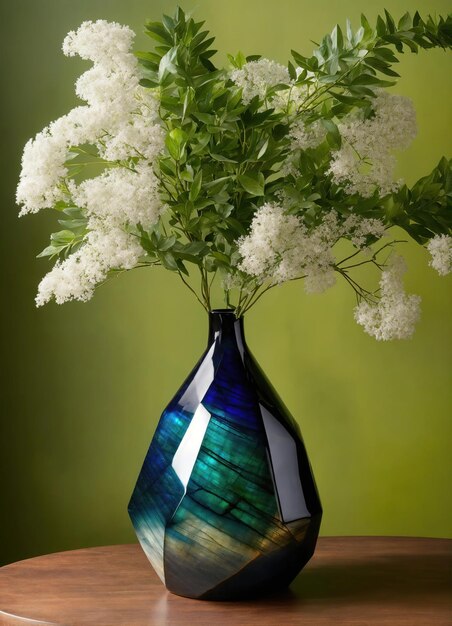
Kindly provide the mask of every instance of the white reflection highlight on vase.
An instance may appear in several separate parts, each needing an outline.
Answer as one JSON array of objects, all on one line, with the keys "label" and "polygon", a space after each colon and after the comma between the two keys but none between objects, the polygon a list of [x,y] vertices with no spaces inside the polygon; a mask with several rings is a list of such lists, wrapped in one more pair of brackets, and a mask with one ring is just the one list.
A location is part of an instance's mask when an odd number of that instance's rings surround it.
[{"label": "white reflection highlight on vase", "polygon": [[201,403],[195,412],[174,456],[172,462],[172,466],[183,486],[186,491],[186,489],[204,437],[211,415]]}]

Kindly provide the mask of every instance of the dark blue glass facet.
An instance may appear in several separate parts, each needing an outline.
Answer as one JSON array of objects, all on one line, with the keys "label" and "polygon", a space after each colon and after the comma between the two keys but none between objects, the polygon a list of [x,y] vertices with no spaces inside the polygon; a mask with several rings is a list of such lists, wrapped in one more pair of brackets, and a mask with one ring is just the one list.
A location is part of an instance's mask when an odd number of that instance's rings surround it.
[{"label": "dark blue glass facet", "polygon": [[205,353],[162,415],[146,457],[129,505],[129,513],[143,549],[166,587],[175,594],[202,599],[232,599],[254,595],[287,586],[312,556],[318,535],[322,511],[310,465],[298,427],[247,348],[243,332],[243,319],[237,319],[231,310],[217,310],[209,314],[210,321],[208,345]]}]

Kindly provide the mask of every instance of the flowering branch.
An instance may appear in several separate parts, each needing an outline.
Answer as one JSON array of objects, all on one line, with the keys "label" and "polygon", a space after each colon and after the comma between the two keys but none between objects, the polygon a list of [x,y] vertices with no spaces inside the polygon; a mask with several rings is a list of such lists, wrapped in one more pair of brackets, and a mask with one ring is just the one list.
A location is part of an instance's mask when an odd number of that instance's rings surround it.
[{"label": "flowering branch", "polygon": [[[402,292],[402,263],[392,259],[380,261],[382,251],[402,242],[394,239],[371,252],[395,225],[429,249],[432,267],[444,275],[452,269],[451,162],[444,157],[430,174],[410,188],[394,179],[395,151],[407,148],[417,132],[414,108],[409,99],[385,91],[399,75],[393,70],[399,52],[452,47],[452,17],[435,19],[406,14],[396,23],[388,12],[378,18],[374,29],[364,16],[356,33],[348,22],[345,33],[337,26],[325,36],[309,58],[292,51],[293,61],[285,66],[260,56],[228,55],[229,68],[215,67],[212,36],[178,7],[174,17],[165,16],[162,22],[146,22],[146,33],[158,43],[154,50],[131,53],[134,34],[128,27],[102,21],[86,22],[64,39],[63,53],[91,60],[94,65],[77,80],[76,93],[84,103],[48,126],[25,146],[17,198],[22,214],[56,208],[62,230],[52,234],[50,243],[40,255],[58,259],[52,270],[41,280],[36,301],[39,306],[49,301],[87,300],[112,273],[156,265],[176,273],[206,310],[211,310],[219,290],[227,306],[241,317],[275,285],[301,279],[308,293],[322,292],[334,284],[339,273],[357,296],[356,320],[380,340],[411,335],[419,300]],[[369,264],[381,273],[379,289],[361,286],[349,272]],[[345,238],[355,250],[340,262],[335,259],[335,245]]]}]

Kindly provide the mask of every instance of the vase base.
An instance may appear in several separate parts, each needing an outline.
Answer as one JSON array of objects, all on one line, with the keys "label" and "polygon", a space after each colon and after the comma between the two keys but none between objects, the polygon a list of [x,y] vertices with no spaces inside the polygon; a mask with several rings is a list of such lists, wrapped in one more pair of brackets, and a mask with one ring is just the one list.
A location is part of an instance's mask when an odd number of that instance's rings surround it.
[{"label": "vase base", "polygon": [[187,593],[187,589],[173,588],[170,583],[167,588],[172,594],[199,600],[212,601],[240,601],[258,599],[268,595],[281,592],[287,589],[294,579],[309,561],[314,553],[321,519],[321,515],[311,519],[302,544],[295,545],[291,543],[271,553],[259,556],[229,578],[223,581],[214,587],[198,595]]}]

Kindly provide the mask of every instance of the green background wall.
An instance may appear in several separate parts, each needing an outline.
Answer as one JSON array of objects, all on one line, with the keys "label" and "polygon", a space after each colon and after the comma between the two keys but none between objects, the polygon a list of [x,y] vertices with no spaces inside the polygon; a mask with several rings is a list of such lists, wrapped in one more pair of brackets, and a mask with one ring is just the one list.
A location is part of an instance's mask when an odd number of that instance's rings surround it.
[{"label": "green background wall", "polygon": [[[125,508],[160,413],[205,347],[206,321],[203,311],[171,274],[160,271],[137,272],[118,278],[100,289],[92,302],[34,309],[35,287],[49,265],[35,256],[45,244],[54,219],[51,213],[17,220],[14,195],[21,151],[26,139],[76,104],[72,84],[87,64],[64,57],[59,48],[66,33],[86,19],[104,18],[130,24],[138,33],[137,49],[150,44],[141,32],[142,21],[174,10],[174,3],[161,0],[15,0],[1,5],[2,53],[1,239],[3,364],[1,407],[0,560],[7,562],[46,552],[92,545],[135,541]],[[372,534],[446,536],[450,534],[450,419],[451,277],[441,279],[427,264],[427,252],[411,243],[404,249],[410,265],[406,286],[423,297],[423,316],[413,341],[381,344],[364,334],[352,319],[353,295],[342,283],[322,296],[306,296],[297,284],[272,291],[247,318],[248,344],[302,427],[324,505],[323,535]],[[286,62],[291,47],[306,53],[327,30],[350,15],[356,24],[361,10],[374,20],[379,5],[373,0],[231,0],[224,2],[200,0],[183,4],[207,20],[221,51],[258,53]],[[452,135],[450,114],[452,55],[437,51],[405,57],[399,67],[403,76],[396,90],[413,98],[418,109],[419,135],[411,149],[401,157],[399,172],[409,183],[429,171],[450,148]],[[418,1],[386,0],[385,6],[396,15],[417,8],[424,12],[446,13],[451,3],[441,0]]]}]

